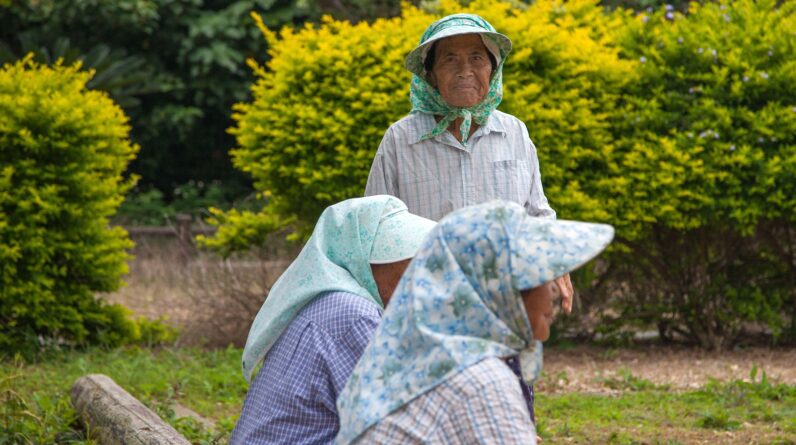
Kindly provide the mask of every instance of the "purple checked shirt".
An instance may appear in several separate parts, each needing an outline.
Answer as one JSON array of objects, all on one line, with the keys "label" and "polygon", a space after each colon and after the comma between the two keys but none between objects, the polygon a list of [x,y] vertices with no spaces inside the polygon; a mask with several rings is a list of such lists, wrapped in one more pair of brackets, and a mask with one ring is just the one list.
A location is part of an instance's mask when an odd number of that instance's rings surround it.
[{"label": "purple checked shirt", "polygon": [[[345,292],[329,292],[319,296],[303,309],[283,333],[265,357],[262,369],[256,376],[245,399],[243,409],[230,441],[231,445],[284,444],[332,444],[339,429],[339,420],[336,407],[336,399],[381,320],[382,310],[374,303],[359,296]],[[532,417],[533,413],[533,391],[525,385],[521,385]],[[509,360],[508,364],[516,374],[519,368]]]}]

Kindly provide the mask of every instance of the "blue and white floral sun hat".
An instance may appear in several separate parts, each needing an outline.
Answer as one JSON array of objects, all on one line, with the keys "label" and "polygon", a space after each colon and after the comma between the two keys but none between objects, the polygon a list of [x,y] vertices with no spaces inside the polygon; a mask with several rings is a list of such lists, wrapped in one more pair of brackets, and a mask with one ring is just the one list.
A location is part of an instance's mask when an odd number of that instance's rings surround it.
[{"label": "blue and white floral sun hat", "polygon": [[503,201],[493,201],[453,211],[433,228],[397,286],[374,337],[365,350],[337,401],[340,424],[336,444],[349,444],[381,419],[465,369],[486,358],[519,355],[523,379],[530,384],[537,378],[542,366],[542,344],[533,338],[533,331],[522,300],[521,291],[534,288],[572,271],[599,254],[612,241],[614,230],[610,225],[529,217],[521,205]]}]

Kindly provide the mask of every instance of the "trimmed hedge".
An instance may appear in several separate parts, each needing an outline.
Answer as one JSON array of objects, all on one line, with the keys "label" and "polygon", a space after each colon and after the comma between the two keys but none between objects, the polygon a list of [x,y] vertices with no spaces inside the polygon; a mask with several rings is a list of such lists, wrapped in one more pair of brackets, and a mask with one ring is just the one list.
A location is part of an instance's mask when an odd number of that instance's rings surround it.
[{"label": "trimmed hedge", "polygon": [[623,323],[641,313],[641,318],[658,326],[663,337],[683,336],[713,349],[734,343],[745,322],[763,322],[778,336],[788,321],[785,310],[796,304],[796,232],[793,225],[796,220],[796,15],[796,3],[742,0],[724,3],[692,4],[687,15],[664,8],[650,15],[642,14],[626,25],[623,41],[627,57],[639,60],[639,75],[626,95],[628,103],[614,126],[617,143],[613,159],[615,172],[603,184],[602,197],[612,196],[614,219],[621,237],[631,249],[628,256],[613,261],[627,272],[623,278],[632,291],[622,310]]},{"label": "trimmed hedge", "polygon": [[583,270],[577,277],[580,289],[597,311],[613,304],[617,317],[605,316],[598,329],[615,333],[628,324],[657,327],[664,338],[679,338],[716,348],[733,344],[745,322],[765,323],[776,338],[790,321],[796,339],[796,123],[796,40],[793,2],[743,0],[692,6],[686,15],[669,6],[639,14],[623,10],[605,11],[596,1],[538,2],[528,6],[500,0],[477,0],[464,7],[453,1],[442,1],[433,14],[406,5],[401,17],[354,25],[329,19],[319,26],[275,34],[259,24],[269,43],[271,61],[264,67],[251,63],[257,77],[253,102],[236,105],[234,134],[239,144],[232,154],[235,165],[253,176],[257,189],[271,202],[260,212],[215,212],[219,233],[204,243],[227,254],[266,242],[266,234],[284,226],[294,227],[296,240],[306,236],[323,208],[339,200],[361,195],[375,150],[388,126],[409,111],[408,92],[409,74],[403,67],[403,58],[429,24],[441,16],[464,10],[482,15],[515,43],[504,70],[505,94],[501,109],[525,121],[538,150],[546,194],[561,218],[607,222],[617,226],[617,240],[604,258],[604,268]]},{"label": "trimmed hedge", "polygon": [[119,306],[108,306],[95,297],[95,292],[109,292],[118,288],[123,274],[127,271],[125,250],[133,245],[122,228],[109,226],[108,221],[135,179],[123,179],[122,173],[138,149],[129,142],[127,120],[121,110],[104,93],[86,90],[85,85],[92,73],[79,72],[79,65],[46,67],[36,64],[30,56],[16,63],[5,65],[0,73],[0,351],[30,351],[49,344],[117,344],[139,335],[137,325],[127,319],[127,310]]}]

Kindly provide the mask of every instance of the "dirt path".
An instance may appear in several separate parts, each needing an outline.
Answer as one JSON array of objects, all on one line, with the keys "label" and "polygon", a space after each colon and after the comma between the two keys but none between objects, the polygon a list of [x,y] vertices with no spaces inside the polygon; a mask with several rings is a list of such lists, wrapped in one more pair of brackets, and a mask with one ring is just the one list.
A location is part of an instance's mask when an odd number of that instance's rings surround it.
[{"label": "dirt path", "polygon": [[796,385],[796,349],[753,348],[731,351],[711,352],[684,348],[652,346],[636,349],[613,349],[588,346],[578,346],[566,349],[547,348],[545,352],[544,375],[538,385],[540,390],[553,393],[568,392],[591,392],[608,393],[619,392],[611,382],[628,380],[630,376],[660,385],[669,385],[674,389],[684,390],[701,387],[712,378],[724,381],[736,379],[749,379],[752,368],[756,365],[758,370],[758,380],[763,370],[771,381]]}]

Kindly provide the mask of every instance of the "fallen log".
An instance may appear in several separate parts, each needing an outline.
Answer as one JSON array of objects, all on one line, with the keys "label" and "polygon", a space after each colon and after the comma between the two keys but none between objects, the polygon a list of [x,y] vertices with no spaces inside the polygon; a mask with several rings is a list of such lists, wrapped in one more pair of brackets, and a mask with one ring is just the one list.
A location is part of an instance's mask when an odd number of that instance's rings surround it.
[{"label": "fallen log", "polygon": [[79,378],[73,385],[71,391],[72,405],[87,425],[87,432],[102,445],[128,444],[133,445],[190,445],[190,443],[172,427],[164,422],[160,417],[127,392],[107,376],[100,374],[91,374]]}]

